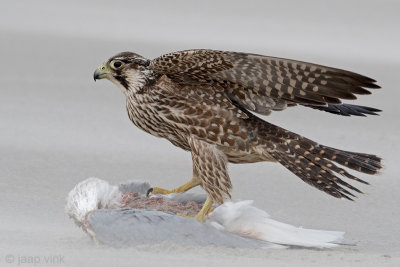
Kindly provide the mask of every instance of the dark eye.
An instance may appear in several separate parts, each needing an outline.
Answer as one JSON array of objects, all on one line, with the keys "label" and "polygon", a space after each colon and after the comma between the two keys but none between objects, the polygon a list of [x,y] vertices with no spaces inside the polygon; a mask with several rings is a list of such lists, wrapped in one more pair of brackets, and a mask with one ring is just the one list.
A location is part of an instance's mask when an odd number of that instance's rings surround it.
[{"label": "dark eye", "polygon": [[116,69],[122,66],[122,62],[120,61],[115,61],[113,64],[114,68],[116,68]]}]

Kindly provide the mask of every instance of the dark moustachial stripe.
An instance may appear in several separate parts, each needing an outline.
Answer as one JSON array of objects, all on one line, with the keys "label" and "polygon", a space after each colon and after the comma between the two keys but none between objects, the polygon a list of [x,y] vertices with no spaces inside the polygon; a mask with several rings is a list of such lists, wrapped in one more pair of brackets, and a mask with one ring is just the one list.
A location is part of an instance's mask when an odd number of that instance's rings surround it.
[{"label": "dark moustachial stripe", "polygon": [[117,75],[119,76],[115,76],[115,80],[116,79],[120,82],[122,86],[128,90],[129,88],[129,84],[126,79],[126,76],[122,75]]}]

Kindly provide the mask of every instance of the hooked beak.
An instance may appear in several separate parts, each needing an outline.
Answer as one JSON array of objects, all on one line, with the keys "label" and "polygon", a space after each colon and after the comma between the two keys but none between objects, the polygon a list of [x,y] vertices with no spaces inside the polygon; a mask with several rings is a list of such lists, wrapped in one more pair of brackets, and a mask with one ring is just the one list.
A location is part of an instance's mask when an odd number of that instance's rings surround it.
[{"label": "hooked beak", "polygon": [[93,77],[95,82],[98,79],[102,79],[107,77],[111,72],[109,68],[104,64],[100,65],[95,71]]}]

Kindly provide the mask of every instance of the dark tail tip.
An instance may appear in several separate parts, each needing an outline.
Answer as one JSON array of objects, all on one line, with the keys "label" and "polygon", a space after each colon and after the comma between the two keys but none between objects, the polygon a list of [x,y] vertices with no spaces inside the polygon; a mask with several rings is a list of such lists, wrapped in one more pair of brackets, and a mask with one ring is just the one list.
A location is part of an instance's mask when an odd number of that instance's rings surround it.
[{"label": "dark tail tip", "polygon": [[309,107],[315,109],[320,110],[338,115],[345,116],[357,116],[376,115],[380,115],[376,113],[383,111],[372,107],[371,107],[348,104],[329,104],[326,106],[318,106],[306,105],[304,106]]}]

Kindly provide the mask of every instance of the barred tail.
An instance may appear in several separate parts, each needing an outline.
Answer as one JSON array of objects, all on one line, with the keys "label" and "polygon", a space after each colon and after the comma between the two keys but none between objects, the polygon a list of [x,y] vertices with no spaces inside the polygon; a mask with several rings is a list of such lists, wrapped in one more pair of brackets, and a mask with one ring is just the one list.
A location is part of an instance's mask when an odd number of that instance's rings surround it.
[{"label": "barred tail", "polygon": [[337,198],[345,198],[351,200],[355,196],[349,189],[362,194],[360,190],[341,179],[337,176],[345,177],[365,184],[369,184],[348,172],[334,163],[336,163],[362,173],[371,174],[369,175],[377,174],[382,167],[381,158],[375,155],[345,151],[321,145],[298,135],[282,129],[278,127],[278,131],[283,130],[287,139],[277,144],[275,139],[275,149],[268,151],[276,160],[307,183]]}]

